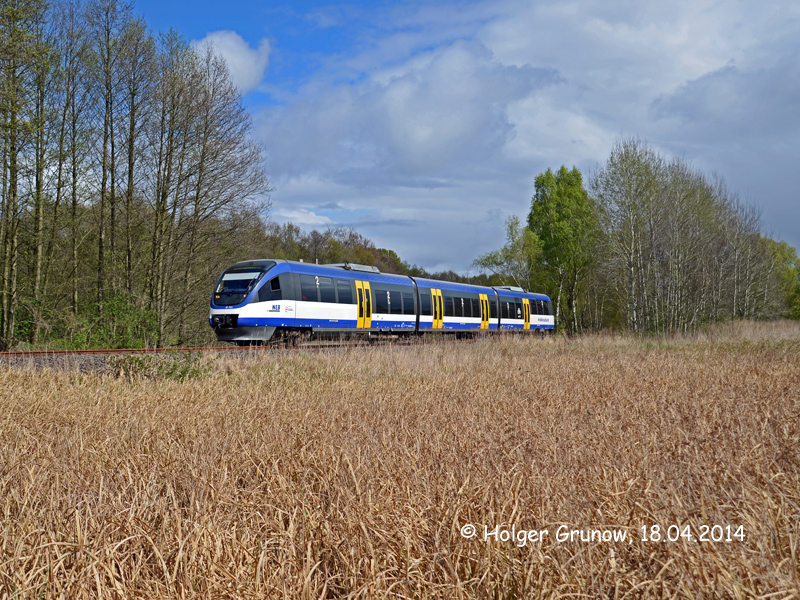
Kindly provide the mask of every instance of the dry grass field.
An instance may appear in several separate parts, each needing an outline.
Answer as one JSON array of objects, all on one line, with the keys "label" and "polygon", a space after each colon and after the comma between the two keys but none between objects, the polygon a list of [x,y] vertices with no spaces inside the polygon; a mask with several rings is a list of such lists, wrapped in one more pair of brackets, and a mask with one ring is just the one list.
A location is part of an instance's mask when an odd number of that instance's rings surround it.
[{"label": "dry grass field", "polygon": [[355,348],[318,353],[260,354],[248,358],[206,357],[208,371],[189,381],[1,367],[0,380],[0,598],[775,598],[800,597],[800,323],[729,325],[691,338],[643,341],[623,336],[593,336],[575,340],[510,337],[461,345]]}]

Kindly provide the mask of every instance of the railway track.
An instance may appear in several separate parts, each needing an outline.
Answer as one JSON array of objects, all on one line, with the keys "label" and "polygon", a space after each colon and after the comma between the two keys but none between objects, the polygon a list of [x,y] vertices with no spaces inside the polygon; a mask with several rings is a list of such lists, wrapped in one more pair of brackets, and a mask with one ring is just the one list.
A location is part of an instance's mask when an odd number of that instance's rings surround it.
[{"label": "railway track", "polygon": [[67,350],[32,350],[0,352],[0,365],[36,358],[38,363],[49,359],[65,359],[85,357],[103,357],[121,355],[130,355],[187,354],[211,352],[229,354],[272,352],[278,351],[283,352],[333,349],[351,347],[374,347],[392,345],[408,346],[417,344],[434,345],[438,344],[471,343],[473,339],[426,340],[421,338],[405,339],[378,338],[368,341],[312,341],[302,342],[295,345],[275,344],[244,346],[222,346],[167,348],[111,349]]},{"label": "railway track", "polygon": [[71,350],[33,350],[0,352],[0,359],[9,358],[44,357],[57,356],[96,356],[121,355],[186,353],[207,352],[248,352],[281,349],[277,346],[219,346],[217,347],[194,347],[170,348],[111,349]]}]

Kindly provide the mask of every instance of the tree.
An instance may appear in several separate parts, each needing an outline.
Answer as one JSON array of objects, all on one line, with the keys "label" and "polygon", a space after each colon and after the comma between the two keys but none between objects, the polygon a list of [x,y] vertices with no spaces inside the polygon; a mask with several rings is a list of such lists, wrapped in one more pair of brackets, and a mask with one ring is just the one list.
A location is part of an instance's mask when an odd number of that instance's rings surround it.
[{"label": "tree", "polygon": [[561,300],[565,294],[570,313],[570,329],[574,332],[579,329],[578,308],[579,287],[583,277],[593,260],[598,237],[598,224],[596,208],[584,187],[581,173],[574,167],[570,171],[563,166],[555,173],[550,169],[536,177],[534,194],[528,218],[528,228],[535,233],[541,243],[542,253],[541,261],[550,281],[549,292],[556,302],[556,322],[560,324]]},{"label": "tree", "polygon": [[641,141],[633,139],[625,139],[615,145],[607,164],[596,173],[592,182],[593,195],[601,205],[603,224],[609,240],[611,267],[618,276],[616,281],[625,292],[624,296],[627,312],[629,328],[636,333],[646,326],[642,312],[648,298],[648,270],[652,262],[652,245],[647,242],[652,241],[657,229],[654,219],[658,199],[663,187],[665,167],[663,158]]},{"label": "tree", "polygon": [[537,271],[537,262],[542,252],[542,244],[535,233],[522,225],[521,220],[516,216],[511,216],[505,221],[507,243],[501,249],[482,254],[474,261],[473,266],[492,273],[499,277],[503,285],[512,284],[529,290],[535,288],[535,279]]},{"label": "tree", "polygon": [[783,241],[777,242],[765,237],[764,242],[768,245],[770,258],[776,275],[776,285],[780,294],[770,294],[770,289],[765,287],[764,292],[764,301],[767,302],[771,296],[779,298],[780,302],[779,307],[786,316],[793,319],[800,319],[800,259],[795,248]]},{"label": "tree", "polygon": [[[100,171],[97,279],[97,299],[101,314],[106,292],[106,263],[110,262],[113,289],[116,246],[116,187],[117,171],[116,142],[116,113],[120,92],[120,63],[123,52],[122,42],[123,32],[131,18],[133,4],[112,0],[92,0],[87,10],[92,45],[93,85],[97,102],[98,124],[102,131],[102,142],[100,146]],[[109,228],[109,248],[106,247],[106,232]],[[108,226],[106,222],[106,209],[110,210]]]},{"label": "tree", "polygon": [[0,314],[0,346],[7,347],[13,342],[15,336],[20,253],[20,225],[23,209],[21,194],[26,169],[24,163],[26,146],[30,143],[30,133],[34,128],[36,86],[35,73],[41,71],[39,58],[44,50],[41,43],[41,24],[45,14],[45,6],[43,0],[8,0],[0,4],[0,130],[2,134],[2,196],[0,230],[0,242],[2,246],[2,310]]},{"label": "tree", "polygon": [[248,202],[260,202],[259,209],[264,211],[268,205],[267,194],[270,187],[263,167],[263,148],[250,138],[252,121],[242,102],[241,95],[231,80],[226,62],[214,49],[212,45],[208,44],[200,48],[193,62],[195,69],[190,80],[190,93],[195,105],[191,118],[191,140],[187,161],[185,194],[178,224],[180,244],[180,252],[183,256],[182,285],[183,294],[176,301],[179,308],[177,319],[180,324],[179,339],[185,339],[185,324],[191,289],[199,282],[198,275],[193,268],[200,254],[215,250],[203,232],[204,225],[209,219],[234,210],[242,210]]},{"label": "tree", "polygon": [[136,186],[141,183],[137,173],[137,159],[141,152],[141,142],[143,126],[155,81],[155,42],[145,23],[134,18],[126,26],[123,32],[121,64],[121,83],[124,90],[124,100],[122,110],[126,111],[127,127],[122,127],[126,157],[127,171],[125,197],[125,288],[128,296],[132,298],[134,291],[134,263],[133,230],[135,218],[135,202]]}]

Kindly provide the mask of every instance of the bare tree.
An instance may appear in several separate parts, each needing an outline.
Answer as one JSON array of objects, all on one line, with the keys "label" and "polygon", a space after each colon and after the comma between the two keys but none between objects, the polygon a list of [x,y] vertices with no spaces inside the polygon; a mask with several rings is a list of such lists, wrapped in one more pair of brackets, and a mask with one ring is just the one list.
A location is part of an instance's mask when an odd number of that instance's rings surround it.
[{"label": "bare tree", "polygon": [[127,23],[122,35],[122,52],[120,68],[121,84],[124,94],[124,101],[121,108],[127,120],[127,127],[122,129],[126,158],[127,173],[125,195],[125,288],[128,296],[132,298],[134,293],[134,241],[133,230],[135,218],[135,202],[136,188],[142,178],[137,176],[137,159],[142,152],[140,141],[142,137],[143,123],[148,116],[155,80],[155,42],[145,23],[137,18]]},{"label": "bare tree", "polygon": [[13,342],[15,336],[20,250],[20,224],[22,212],[21,193],[24,173],[19,162],[24,159],[25,146],[30,145],[31,120],[36,112],[36,86],[37,58],[43,51],[40,34],[45,12],[44,3],[40,0],[9,0],[0,5],[0,124],[3,140],[2,209],[2,221],[0,227],[0,238],[2,242],[2,310],[0,314],[0,346],[7,347]]},{"label": "bare tree", "polygon": [[[121,59],[123,31],[131,17],[132,4],[113,0],[91,0],[87,10],[93,61],[94,85],[98,102],[96,109],[98,116],[98,125],[102,132],[99,148],[99,176],[97,245],[98,249],[97,270],[97,300],[101,315],[106,294],[107,265],[106,248],[107,228],[110,233],[110,255],[112,271],[115,256],[116,228],[116,153],[115,120],[119,89],[119,64]],[[110,209],[110,224],[106,223],[106,210]]]}]

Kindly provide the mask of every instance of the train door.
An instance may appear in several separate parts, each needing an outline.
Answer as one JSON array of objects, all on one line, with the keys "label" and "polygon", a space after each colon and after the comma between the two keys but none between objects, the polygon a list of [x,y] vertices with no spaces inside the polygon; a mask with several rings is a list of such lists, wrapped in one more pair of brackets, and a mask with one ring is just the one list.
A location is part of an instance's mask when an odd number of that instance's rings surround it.
[{"label": "train door", "polygon": [[443,325],[443,303],[441,290],[437,289],[431,289],[432,299],[432,310],[433,316],[432,329],[442,329]]},{"label": "train door", "polygon": [[357,291],[358,311],[357,329],[371,329],[371,292],[369,282],[363,281],[355,281]]},{"label": "train door", "polygon": [[489,309],[488,294],[479,294],[481,310],[481,329],[489,329]]},{"label": "train door", "polygon": [[531,318],[530,301],[526,298],[522,298],[523,306],[524,330],[530,330],[530,316]]}]

